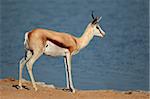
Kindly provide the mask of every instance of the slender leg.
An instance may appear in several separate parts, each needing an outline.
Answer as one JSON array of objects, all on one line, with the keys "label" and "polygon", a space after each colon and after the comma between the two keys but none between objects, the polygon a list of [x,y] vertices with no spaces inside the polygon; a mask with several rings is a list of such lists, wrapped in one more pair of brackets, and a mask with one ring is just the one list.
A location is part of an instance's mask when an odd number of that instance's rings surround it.
[{"label": "slender leg", "polygon": [[35,90],[36,92],[37,90],[37,89],[33,75],[32,70],[32,69],[34,62],[42,55],[41,51],[40,53],[38,52],[34,52],[33,56],[32,56],[28,62],[26,63],[27,67],[31,80],[32,83]]},{"label": "slender leg", "polygon": [[21,90],[22,88],[22,72],[23,68],[27,61],[31,58],[32,54],[29,50],[26,54],[27,54],[26,59],[24,56],[20,61],[19,74],[19,86]]},{"label": "slender leg", "polygon": [[66,74],[67,84],[67,88],[69,88],[71,92],[75,92],[75,91],[72,80],[71,69],[71,54],[70,53],[66,53],[66,59],[65,57],[66,61],[66,64],[65,62],[66,66]]},{"label": "slender leg", "polygon": [[68,82],[69,78],[68,80],[69,77],[68,77],[67,64],[67,59],[65,55],[64,60],[65,67],[66,77],[66,81],[67,89],[69,89],[69,80]]}]

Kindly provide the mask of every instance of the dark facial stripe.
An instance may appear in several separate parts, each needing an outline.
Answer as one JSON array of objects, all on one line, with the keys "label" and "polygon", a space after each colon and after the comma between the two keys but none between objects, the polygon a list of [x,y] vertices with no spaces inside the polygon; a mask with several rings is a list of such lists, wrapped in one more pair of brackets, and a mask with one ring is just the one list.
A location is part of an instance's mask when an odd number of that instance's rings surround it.
[{"label": "dark facial stripe", "polygon": [[96,26],[96,27],[99,31],[101,35],[103,35],[99,28],[99,27]]}]

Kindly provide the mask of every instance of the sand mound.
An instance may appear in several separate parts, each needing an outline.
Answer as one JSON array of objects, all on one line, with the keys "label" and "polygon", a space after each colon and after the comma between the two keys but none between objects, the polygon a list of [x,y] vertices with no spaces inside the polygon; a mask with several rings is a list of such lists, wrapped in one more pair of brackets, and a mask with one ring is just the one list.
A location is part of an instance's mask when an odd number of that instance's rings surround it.
[{"label": "sand mound", "polygon": [[6,78],[8,79],[4,79],[0,80],[0,99],[150,99],[150,94],[149,92],[139,91],[128,91],[122,92],[118,91],[106,90],[77,90],[76,93],[66,92],[60,89],[61,88],[56,88],[52,85],[46,85],[45,83],[41,82],[39,82],[37,83],[38,91],[34,91],[34,88],[33,90],[31,82],[24,80],[23,87],[25,88],[21,89],[23,90],[17,89],[18,83],[18,81],[14,79],[10,78]]}]

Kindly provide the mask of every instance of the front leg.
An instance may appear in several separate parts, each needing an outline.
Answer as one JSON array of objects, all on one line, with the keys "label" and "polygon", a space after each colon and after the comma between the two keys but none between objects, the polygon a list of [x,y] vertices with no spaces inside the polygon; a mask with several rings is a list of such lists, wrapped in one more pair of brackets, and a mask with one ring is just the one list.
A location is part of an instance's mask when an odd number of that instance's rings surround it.
[{"label": "front leg", "polygon": [[70,53],[66,53],[66,56],[64,58],[65,67],[66,75],[67,87],[71,92],[75,92],[75,91],[72,80],[71,69],[71,54]]}]

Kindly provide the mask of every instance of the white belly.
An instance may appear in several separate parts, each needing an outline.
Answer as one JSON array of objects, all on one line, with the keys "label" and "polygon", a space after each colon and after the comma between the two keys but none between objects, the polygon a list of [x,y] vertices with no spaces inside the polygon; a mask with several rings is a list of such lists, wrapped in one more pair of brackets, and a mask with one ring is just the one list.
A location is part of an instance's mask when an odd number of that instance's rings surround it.
[{"label": "white belly", "polygon": [[65,53],[68,52],[68,49],[62,48],[49,41],[47,41],[46,44],[44,52],[44,54],[52,56],[65,56]]}]

